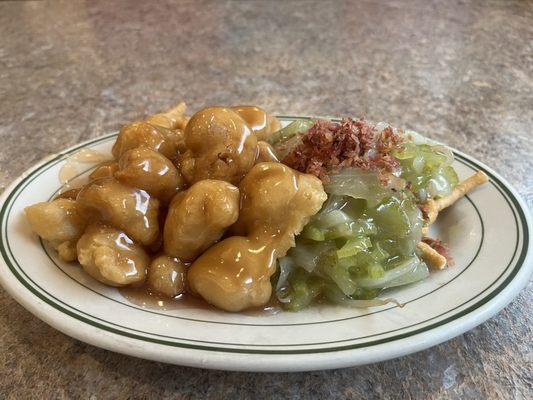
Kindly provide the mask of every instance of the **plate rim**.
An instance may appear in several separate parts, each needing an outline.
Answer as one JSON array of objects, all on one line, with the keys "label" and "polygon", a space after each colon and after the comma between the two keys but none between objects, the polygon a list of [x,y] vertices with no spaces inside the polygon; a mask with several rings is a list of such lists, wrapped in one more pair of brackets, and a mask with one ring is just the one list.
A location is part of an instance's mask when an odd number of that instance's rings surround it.
[{"label": "plate rim", "polygon": [[[15,276],[7,274],[9,261],[4,248],[6,238],[0,235],[1,264],[0,273],[0,282],[6,291],[19,303],[33,314],[53,327],[75,338],[106,349],[139,357],[197,367],[238,370],[277,371],[323,369],[362,364],[396,357],[426,348],[450,339],[478,325],[498,312],[512,300],[528,282],[533,268],[531,252],[533,247],[530,239],[531,219],[527,205],[513,187],[502,177],[485,164],[462,152],[452,148],[454,152],[466,161],[486,171],[504,190],[516,209],[523,229],[522,248],[514,266],[515,274],[511,274],[490,293],[495,295],[482,298],[461,312],[435,324],[420,332],[410,332],[407,337],[384,338],[385,343],[366,343],[331,349],[312,349],[304,352],[267,352],[221,348],[216,350],[193,346],[183,346],[189,350],[200,352],[222,352],[227,359],[210,360],[205,356],[194,357],[194,354],[181,357],[171,357],[146,349],[154,343],[137,346],[127,342],[140,339],[128,337],[117,338],[112,335],[123,335],[123,333],[113,333],[106,327],[100,328],[83,322],[67,313],[70,317],[65,319],[65,313],[47,304],[21,282],[14,282]],[[5,207],[11,195],[25,179],[32,177],[39,169],[51,163],[60,161],[77,150],[115,136],[118,132],[112,132],[72,146],[55,155],[47,157],[26,170],[7,187],[0,197],[0,222],[3,222]],[[319,366],[316,362],[302,364],[294,360],[303,355],[329,354],[331,352],[352,352],[371,349],[366,356],[355,359],[348,357],[331,357],[337,361],[328,363],[321,357],[322,361]],[[270,365],[255,361],[250,362],[253,357],[262,359],[275,357]],[[290,120],[311,118],[304,116],[279,116],[280,119]],[[390,347],[391,344],[398,348],[389,349],[386,354],[378,348]],[[248,355],[245,360],[241,357],[226,357],[236,355]],[[19,284],[23,290],[14,290]],[[402,346],[398,346],[398,342],[404,342]],[[103,329],[108,331],[102,336]],[[85,325],[80,330],[79,324]]]}]

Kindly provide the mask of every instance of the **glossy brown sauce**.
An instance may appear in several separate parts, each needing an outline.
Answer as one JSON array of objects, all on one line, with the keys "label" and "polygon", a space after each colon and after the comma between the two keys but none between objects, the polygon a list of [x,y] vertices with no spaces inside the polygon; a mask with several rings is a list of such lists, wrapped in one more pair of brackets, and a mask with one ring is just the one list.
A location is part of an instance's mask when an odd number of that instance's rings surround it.
[{"label": "glossy brown sauce", "polygon": [[255,106],[236,106],[231,108],[243,118],[254,133],[260,136],[265,133],[268,128],[268,116],[265,111]]},{"label": "glossy brown sauce", "polygon": [[283,311],[279,302],[276,298],[271,298],[269,302],[265,306],[242,311],[239,313],[249,316],[268,316],[275,315]]},{"label": "glossy brown sauce", "polygon": [[[127,287],[118,288],[119,293],[127,300],[132,303],[145,309],[165,311],[167,310],[188,309],[196,309],[211,310],[224,313],[225,311],[218,309],[211,305],[201,298],[192,295],[188,293],[181,294],[173,298],[166,297],[154,291],[146,286],[138,287]],[[276,299],[272,299],[269,303],[262,307],[250,309],[239,313],[250,316],[266,316],[278,314],[282,309],[279,303]]]},{"label": "glossy brown sauce", "polygon": [[53,198],[55,199],[53,200],[62,198],[67,199],[76,200],[78,194],[81,189],[81,188],[68,189],[68,187],[62,187],[58,194]]},{"label": "glossy brown sauce", "polygon": [[272,146],[268,143],[263,141],[259,141],[258,144],[258,155],[256,161],[256,165],[257,163],[266,162],[279,162],[279,160]]},{"label": "glossy brown sauce", "polygon": [[181,294],[173,298],[169,298],[154,291],[147,286],[137,287],[127,287],[118,288],[120,294],[126,299],[132,303],[147,309],[158,310],[191,309],[216,309],[200,298],[195,297],[189,294]]}]

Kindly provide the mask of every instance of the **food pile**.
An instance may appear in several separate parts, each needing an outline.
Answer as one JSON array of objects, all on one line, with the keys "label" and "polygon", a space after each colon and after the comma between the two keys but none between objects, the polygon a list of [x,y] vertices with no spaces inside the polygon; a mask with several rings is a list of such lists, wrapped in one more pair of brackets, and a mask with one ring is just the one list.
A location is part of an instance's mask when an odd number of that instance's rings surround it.
[{"label": "food pile", "polygon": [[439,240],[427,237],[429,225],[434,222],[439,211],[450,205],[472,188],[486,181],[486,176],[481,171],[460,184],[452,166],[453,154],[446,146],[432,144],[413,132],[404,132],[383,123],[375,125],[361,119],[344,118],[339,122],[323,120],[293,123],[272,136],[271,143],[281,156],[282,162],[299,171],[315,175],[323,181],[328,200],[320,211],[313,216],[297,239],[296,246],[280,259],[276,285],[277,298],[289,310],[300,310],[319,298],[348,306],[363,307],[382,304],[393,300],[376,298],[384,289],[408,284],[427,278],[430,268],[441,269],[452,262],[447,246]]},{"label": "food pile", "polygon": [[186,294],[200,297],[218,308],[232,312],[264,306],[275,298],[286,310],[299,310],[317,301],[328,301],[349,306],[365,307],[391,301],[377,298],[382,290],[424,279],[429,273],[428,267],[443,268],[449,261],[448,248],[438,240],[427,237],[428,228],[440,211],[487,178],[481,172],[460,184],[452,167],[453,155],[446,147],[427,143],[415,133],[397,130],[383,124],[373,125],[362,119],[346,118],[339,122],[324,120],[298,120],[283,128],[275,117],[255,106],[207,107],[187,118],[185,104],[181,103],[172,109],[123,126],[112,149],[113,159],[100,164],[92,171],[84,185],[64,192],[52,200],[27,207],[25,212],[32,229],[66,261],[77,261],[90,276],[109,286],[143,286],[165,297],[178,298]]}]

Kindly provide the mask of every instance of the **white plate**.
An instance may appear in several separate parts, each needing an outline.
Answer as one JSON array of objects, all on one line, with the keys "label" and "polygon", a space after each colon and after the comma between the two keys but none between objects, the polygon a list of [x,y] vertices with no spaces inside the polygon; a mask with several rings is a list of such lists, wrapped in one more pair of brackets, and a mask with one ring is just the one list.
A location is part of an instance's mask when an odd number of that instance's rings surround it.
[{"label": "white plate", "polygon": [[[116,133],[84,142],[40,163],[22,175],[2,194],[0,216],[0,249],[2,256],[0,264],[0,280],[5,289],[30,312],[64,333],[88,343],[114,351],[148,359],[196,367],[253,371],[296,371],[345,367],[393,358],[430,347],[471,329],[496,313],[511,301],[527,283],[532,271],[529,236],[531,225],[526,206],[508,183],[484,165],[457,151],[455,165],[461,180],[480,169],[489,175],[491,182],[477,189],[440,215],[432,233],[449,243],[456,263],[454,267],[433,274],[426,281],[389,291],[388,297],[393,297],[406,305],[401,309],[389,305],[362,310],[330,306],[318,306],[296,313],[285,312],[272,315],[243,315],[205,309],[186,308],[167,311],[144,309],[125,300],[116,289],[104,286],[88,277],[77,265],[64,263],[42,246],[40,240],[31,232],[22,212],[25,206],[49,199],[59,188],[58,173],[67,156],[85,147],[109,152]],[[295,117],[281,117],[286,124]]]}]

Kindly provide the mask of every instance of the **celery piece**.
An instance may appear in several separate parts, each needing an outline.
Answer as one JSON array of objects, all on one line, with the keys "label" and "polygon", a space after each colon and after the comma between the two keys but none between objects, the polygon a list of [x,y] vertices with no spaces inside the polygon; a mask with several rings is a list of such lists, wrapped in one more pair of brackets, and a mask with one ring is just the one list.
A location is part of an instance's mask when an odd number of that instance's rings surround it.
[{"label": "celery piece", "polygon": [[377,233],[377,228],[374,223],[373,223],[371,218],[365,219],[359,219],[359,220],[352,224],[352,231],[357,234],[360,235],[376,235]]},{"label": "celery piece", "polygon": [[381,277],[374,277],[370,276],[359,278],[355,280],[358,286],[371,289],[378,288],[384,288],[404,285],[418,281],[427,277],[429,273],[426,264],[419,259],[415,254],[409,257],[400,259],[395,264],[394,268],[387,269]]},{"label": "celery piece", "polygon": [[336,225],[328,229],[324,234],[326,240],[333,240],[341,238],[352,238],[355,236],[359,236],[364,235],[368,236],[377,234],[377,228],[370,220],[360,219],[353,222],[344,222]]},{"label": "celery piece", "polygon": [[368,266],[368,273],[369,277],[373,279],[377,279],[383,277],[385,272],[384,269],[381,265],[377,264],[372,264]]},{"label": "celery piece", "polygon": [[394,197],[391,197],[380,204],[373,211],[373,216],[381,231],[386,235],[392,237],[404,237],[410,233],[410,220],[404,208],[398,198]]},{"label": "celery piece", "polygon": [[446,162],[446,156],[432,146],[426,145],[420,145],[420,151],[426,162],[426,169],[437,169]]},{"label": "celery piece", "polygon": [[444,177],[449,183],[452,189],[459,183],[459,180],[457,174],[455,170],[452,166],[447,166],[443,168],[441,173]]},{"label": "celery piece", "polygon": [[323,264],[321,267],[321,271],[330,277],[340,290],[346,295],[352,294],[356,290],[357,286],[351,277],[348,269],[343,267],[337,262],[333,262],[328,264]]},{"label": "celery piece", "polygon": [[410,189],[421,201],[425,201],[431,198],[436,198],[445,196],[451,192],[457,183],[457,176],[451,164],[453,161],[453,155],[451,150],[441,145],[429,145],[427,144],[415,145],[409,142],[404,145],[414,153],[412,157],[408,157],[402,152],[398,152],[394,153],[401,165],[401,172],[400,177],[410,183]]},{"label": "celery piece", "polygon": [[347,243],[335,252],[339,259],[356,255],[359,252],[367,249],[371,247],[372,243],[368,237],[354,237],[356,238],[348,239]]},{"label": "celery piece", "polygon": [[335,226],[329,229],[325,234],[325,239],[328,240],[333,240],[341,238],[350,237],[353,235],[352,226],[350,223],[342,223],[340,224]]},{"label": "celery piece", "polygon": [[339,288],[334,285],[327,285],[323,290],[326,298],[332,302],[335,303],[348,306],[353,305],[352,301],[361,300],[370,300],[374,299],[378,296],[382,289],[369,289],[357,287],[353,294],[345,295]]},{"label": "celery piece", "polygon": [[[345,257],[337,259],[337,263],[343,268],[349,268],[358,265],[359,261],[359,259],[358,255],[354,255],[354,256]],[[360,254],[362,253],[357,253]]]},{"label": "celery piece", "polygon": [[326,229],[330,228],[337,225],[344,223],[349,223],[354,222],[354,219],[352,218],[346,213],[341,210],[333,210],[329,212],[321,214],[321,215],[314,219],[314,223],[321,228]]},{"label": "celery piece", "polygon": [[284,308],[293,311],[297,311],[306,307],[317,297],[319,296],[322,291],[323,283],[317,277],[313,276],[298,268],[295,273],[291,278],[288,299],[290,300],[286,303],[284,303]]},{"label": "celery piece", "polygon": [[379,295],[382,290],[383,289],[377,288],[379,289],[372,289],[362,288],[358,287],[357,289],[350,297],[355,300],[370,300],[375,298]]},{"label": "celery piece", "polygon": [[365,199],[368,206],[374,206],[382,201],[383,199],[392,194],[392,190],[381,183],[377,172],[373,171],[368,171],[358,168],[345,168],[335,174],[329,175],[329,183],[324,185],[325,191],[329,194],[349,196],[354,199]]},{"label": "celery piece", "polygon": [[372,258],[377,262],[381,262],[389,257],[389,253],[382,248],[379,242],[376,242],[374,246],[373,250],[371,254]]},{"label": "celery piece", "polygon": [[393,156],[400,160],[410,159],[414,158],[417,152],[415,147],[417,146],[412,143],[408,142],[403,145],[402,150],[393,152]]},{"label": "celery piece", "polygon": [[321,261],[321,257],[332,249],[336,248],[335,243],[327,241],[321,241],[317,242],[299,239],[298,241],[298,245],[290,249],[287,254],[292,260],[294,264],[309,272],[313,271]]},{"label": "celery piece", "polygon": [[367,207],[367,202],[363,199],[355,199],[350,197],[346,197],[346,201],[344,207],[343,205],[342,211],[343,211],[355,220],[361,218],[365,218],[364,213]]},{"label": "celery piece", "polygon": [[289,139],[296,135],[305,133],[315,122],[314,120],[310,120],[298,119],[291,123],[285,127],[271,134],[271,135],[265,140],[272,145],[276,145],[278,143]]},{"label": "celery piece", "polygon": [[307,225],[303,230],[301,234],[302,237],[308,239],[315,241],[324,241],[325,239],[325,231],[315,226],[311,225]]},{"label": "celery piece", "polygon": [[355,256],[339,259],[339,261],[350,260],[351,264],[352,264],[350,270],[352,273],[358,276],[366,276],[367,266],[371,264],[376,262],[372,256],[372,253],[368,251],[359,251]]}]

